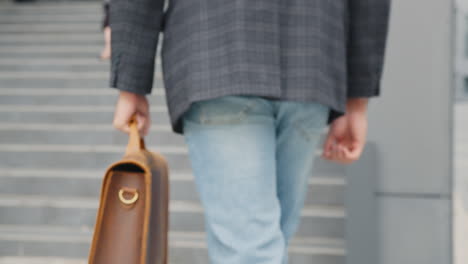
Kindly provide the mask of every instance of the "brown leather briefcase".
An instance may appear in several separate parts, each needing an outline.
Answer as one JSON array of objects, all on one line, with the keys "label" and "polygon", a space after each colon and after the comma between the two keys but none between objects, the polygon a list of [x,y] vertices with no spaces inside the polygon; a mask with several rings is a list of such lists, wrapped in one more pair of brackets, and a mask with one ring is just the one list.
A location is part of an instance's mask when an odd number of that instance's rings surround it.
[{"label": "brown leather briefcase", "polygon": [[168,256],[168,240],[169,214],[168,210],[169,196],[168,169],[167,161],[159,154],[146,150],[144,141],[139,135],[135,119],[131,119],[129,141],[124,157],[110,166],[106,171],[101,188],[100,201],[89,258],[89,264],[166,264]]}]

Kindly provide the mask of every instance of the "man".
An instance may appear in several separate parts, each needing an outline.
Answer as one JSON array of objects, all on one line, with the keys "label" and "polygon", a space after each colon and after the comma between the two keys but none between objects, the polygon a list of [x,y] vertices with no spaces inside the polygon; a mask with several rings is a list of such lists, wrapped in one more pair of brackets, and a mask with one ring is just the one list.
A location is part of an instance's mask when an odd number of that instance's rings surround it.
[{"label": "man", "polygon": [[307,189],[307,180],[312,170],[312,163],[321,134],[326,126],[331,125],[323,147],[322,157],[331,161],[347,164],[359,159],[365,144],[367,129],[367,106],[369,98],[379,94],[391,0],[169,0],[166,11],[163,0],[114,0],[111,7],[112,57],[110,86],[120,90],[114,118],[114,127],[128,132],[128,119],[136,113],[141,134],[146,135],[150,128],[149,106],[145,95],[152,91],[155,54],[160,32],[164,37],[161,52],[163,76],[172,130],[185,136],[196,184],[205,213],[207,240],[211,263],[287,263],[287,246],[297,228]]}]

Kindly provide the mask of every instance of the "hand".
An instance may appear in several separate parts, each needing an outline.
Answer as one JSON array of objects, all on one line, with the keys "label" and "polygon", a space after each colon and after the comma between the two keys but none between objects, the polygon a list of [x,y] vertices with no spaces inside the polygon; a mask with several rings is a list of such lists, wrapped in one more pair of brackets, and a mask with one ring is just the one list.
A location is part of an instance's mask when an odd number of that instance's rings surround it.
[{"label": "hand", "polygon": [[330,127],[327,137],[324,144],[322,157],[328,160],[343,164],[348,164],[358,160],[361,155],[365,145],[367,132],[367,98],[354,98],[348,100],[346,114],[334,120]]},{"label": "hand", "polygon": [[115,128],[129,134],[130,127],[129,126],[129,122],[132,116],[132,115],[136,114],[136,118],[138,126],[139,131],[141,136],[146,136],[149,130],[151,121],[149,113],[149,106],[147,98],[143,95],[138,94],[125,91],[120,91],[119,97],[116,106],[114,116],[113,124]]}]

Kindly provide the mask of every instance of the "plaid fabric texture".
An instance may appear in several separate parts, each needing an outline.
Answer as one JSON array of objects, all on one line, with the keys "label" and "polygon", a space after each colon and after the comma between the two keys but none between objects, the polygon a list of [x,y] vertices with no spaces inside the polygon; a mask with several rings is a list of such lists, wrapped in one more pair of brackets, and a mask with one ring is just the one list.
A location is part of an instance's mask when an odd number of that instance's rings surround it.
[{"label": "plaid fabric texture", "polygon": [[330,107],[329,123],[345,112],[346,99],[350,97],[371,97],[380,95],[380,81],[383,67],[391,0],[168,0],[166,4],[164,0],[112,0],[110,11],[110,23],[112,31],[112,46],[110,87],[142,94],[151,94],[154,76],[156,49],[160,41],[163,79],[173,132],[183,133],[181,118],[192,102],[233,94],[257,95],[282,100],[317,101]]}]

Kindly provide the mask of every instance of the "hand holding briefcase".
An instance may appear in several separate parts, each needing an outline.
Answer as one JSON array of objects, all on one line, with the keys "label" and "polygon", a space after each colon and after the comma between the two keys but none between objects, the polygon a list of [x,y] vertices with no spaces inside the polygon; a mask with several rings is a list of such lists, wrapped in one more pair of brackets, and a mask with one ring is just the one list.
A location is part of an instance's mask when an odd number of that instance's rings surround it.
[{"label": "hand holding briefcase", "polygon": [[162,155],[146,150],[144,140],[139,136],[135,117],[130,124],[129,140],[126,152],[123,158],[109,166],[105,174],[101,188],[100,201],[89,258],[89,264],[167,264],[168,252],[168,243],[169,215],[168,209],[169,195],[168,164]]}]

